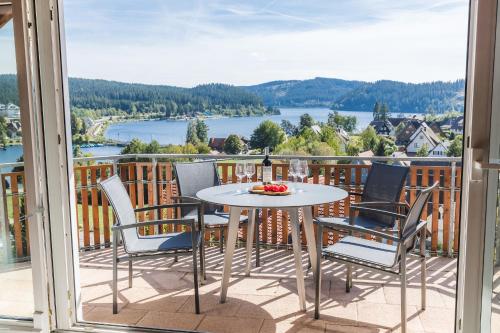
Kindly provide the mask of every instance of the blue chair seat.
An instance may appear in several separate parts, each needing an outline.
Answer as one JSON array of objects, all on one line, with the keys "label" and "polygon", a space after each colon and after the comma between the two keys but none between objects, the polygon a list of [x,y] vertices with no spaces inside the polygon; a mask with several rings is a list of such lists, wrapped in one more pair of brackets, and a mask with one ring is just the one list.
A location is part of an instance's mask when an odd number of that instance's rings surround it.
[{"label": "blue chair seat", "polygon": [[346,236],[336,243],[323,249],[322,254],[325,256],[332,256],[340,259],[344,258],[352,262],[360,261],[388,268],[392,268],[396,262],[397,245],[391,245],[352,236]]},{"label": "blue chair seat", "polygon": [[[211,227],[215,227],[223,225],[227,225],[229,222],[229,214],[221,213],[217,213],[213,214],[205,214],[204,217],[204,224],[207,226]],[[240,215],[240,224],[241,222],[245,222],[248,220],[247,216]],[[191,216],[191,215],[187,216],[184,217],[189,219],[192,218],[197,219],[196,215]]]},{"label": "blue chair seat", "polygon": [[[178,233],[171,233],[155,236],[145,236],[139,237],[139,241],[133,242],[131,244],[127,244],[126,249],[127,253],[132,254],[138,254],[146,252],[162,252],[178,250],[192,250],[192,238],[191,232],[180,232]],[[200,235],[195,235],[198,237]]]},{"label": "blue chair seat", "polygon": [[[387,226],[382,224],[376,220],[369,217],[363,216],[358,216],[354,218],[354,225],[358,227],[369,229],[388,229],[393,230],[392,226]],[[322,223],[327,223],[329,224],[328,228],[342,230],[342,226],[349,225],[349,218],[339,217],[318,217],[316,220]]]}]

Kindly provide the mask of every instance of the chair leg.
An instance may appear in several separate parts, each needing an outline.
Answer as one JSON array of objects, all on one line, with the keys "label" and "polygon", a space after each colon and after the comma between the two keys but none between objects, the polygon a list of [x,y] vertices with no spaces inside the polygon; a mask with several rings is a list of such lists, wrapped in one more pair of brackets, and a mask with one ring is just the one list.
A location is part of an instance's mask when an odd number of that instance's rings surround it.
[{"label": "chair leg", "polygon": [[205,259],[205,249],[204,232],[202,232],[201,236],[199,252],[200,258],[201,281],[203,285],[205,283],[206,279]]},{"label": "chair leg", "polygon": [[224,226],[222,225],[220,227],[219,248],[221,255],[224,251]]},{"label": "chair leg", "polygon": [[426,229],[424,228],[421,234],[420,241],[420,245],[421,267],[421,309],[424,310],[426,309],[426,263],[425,242],[426,238],[425,237],[426,233]]},{"label": "chair leg", "polygon": [[112,279],[113,307],[112,311],[114,315],[118,313],[117,298],[117,282],[118,276],[117,272],[118,256],[117,252],[118,242],[118,237],[117,232],[113,232],[113,262],[112,275]]},{"label": "chair leg", "polygon": [[128,271],[129,275],[128,276],[128,280],[129,288],[132,288],[132,282],[133,268],[133,264],[131,259],[129,255],[128,267]]},{"label": "chair leg", "polygon": [[349,293],[352,287],[352,265],[347,264],[346,275],[346,292]]},{"label": "chair leg", "polygon": [[260,267],[260,240],[259,217],[259,213],[256,209],[255,233],[254,231],[255,237],[256,257],[256,267]]},{"label": "chair leg", "polygon": [[406,333],[407,329],[407,315],[406,292],[407,283],[406,272],[406,248],[403,246],[401,246],[401,254],[400,269],[401,291],[401,332]]},{"label": "chair leg", "polygon": [[193,235],[192,249],[193,265],[193,274],[194,282],[195,304],[195,310],[196,314],[200,314],[199,290],[198,271],[197,253],[196,242],[195,237],[196,239],[196,236],[194,232]]},{"label": "chair leg", "polygon": [[315,311],[314,318],[319,320],[320,312],[320,303],[321,281],[321,266],[322,244],[322,227],[320,224],[318,227],[316,247],[317,254],[316,259],[316,272],[314,272],[315,286]]}]

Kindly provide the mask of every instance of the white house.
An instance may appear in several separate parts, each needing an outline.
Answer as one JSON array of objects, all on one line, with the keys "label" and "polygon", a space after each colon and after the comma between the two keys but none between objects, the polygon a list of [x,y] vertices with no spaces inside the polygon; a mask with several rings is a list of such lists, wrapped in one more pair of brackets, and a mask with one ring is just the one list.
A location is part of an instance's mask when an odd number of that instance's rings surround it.
[{"label": "white house", "polygon": [[426,144],[428,151],[432,151],[441,141],[439,138],[425,122],[423,122],[420,127],[416,130],[410,138],[409,142],[406,147],[406,151],[409,156],[416,154],[418,150],[422,148]]},{"label": "white house", "polygon": [[445,142],[440,142],[439,144],[435,146],[432,150],[429,151],[429,157],[445,157],[447,156],[448,144]]}]

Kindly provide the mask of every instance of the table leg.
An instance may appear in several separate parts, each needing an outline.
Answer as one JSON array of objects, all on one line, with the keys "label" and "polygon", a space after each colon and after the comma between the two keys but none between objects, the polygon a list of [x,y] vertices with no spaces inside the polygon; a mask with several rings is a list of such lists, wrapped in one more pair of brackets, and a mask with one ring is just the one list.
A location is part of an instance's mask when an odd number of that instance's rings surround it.
[{"label": "table leg", "polygon": [[224,260],[223,275],[221,285],[221,289],[220,302],[224,303],[226,300],[228,286],[231,273],[231,269],[234,252],[236,243],[240,217],[242,209],[239,207],[230,207],[230,214],[228,228],[228,234],[226,242],[226,250],[224,254]]},{"label": "table leg", "polygon": [[304,311],[306,310],[305,289],[303,269],[302,265],[301,244],[300,232],[299,221],[299,212],[298,208],[291,208],[289,211],[291,223],[292,242],[294,254],[294,258],[296,271],[297,289],[299,297],[300,310]]},{"label": "table leg", "polygon": [[253,245],[253,241],[255,229],[255,217],[256,213],[255,209],[248,209],[248,213],[247,234],[247,239],[246,260],[246,265],[245,274],[246,276],[250,276],[251,264],[251,258]]},{"label": "table leg", "polygon": [[307,242],[307,246],[311,264],[313,275],[316,271],[317,262],[316,241],[314,231],[313,223],[312,208],[310,207],[303,207],[303,225],[306,238]]}]

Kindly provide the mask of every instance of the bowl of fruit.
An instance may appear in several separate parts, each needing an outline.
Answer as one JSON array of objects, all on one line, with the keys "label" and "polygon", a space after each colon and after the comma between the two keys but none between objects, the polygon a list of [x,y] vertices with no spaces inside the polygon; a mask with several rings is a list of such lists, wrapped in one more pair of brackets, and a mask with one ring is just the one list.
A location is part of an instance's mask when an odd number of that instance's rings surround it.
[{"label": "bowl of fruit", "polygon": [[291,193],[289,190],[288,186],[284,183],[272,183],[270,184],[260,185],[256,185],[252,187],[249,192],[254,194],[269,195],[275,196],[290,195]]}]

